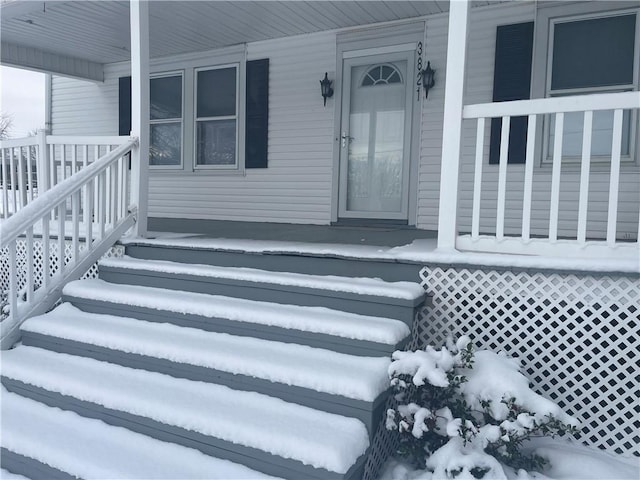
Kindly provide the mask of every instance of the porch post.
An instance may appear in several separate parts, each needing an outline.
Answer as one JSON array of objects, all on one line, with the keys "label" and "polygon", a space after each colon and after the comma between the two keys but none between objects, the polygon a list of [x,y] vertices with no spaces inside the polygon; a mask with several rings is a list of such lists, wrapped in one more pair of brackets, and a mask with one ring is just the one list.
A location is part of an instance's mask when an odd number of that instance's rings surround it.
[{"label": "porch post", "polygon": [[442,152],[439,206],[438,235],[438,249],[449,250],[455,249],[457,233],[458,177],[459,173],[461,146],[462,118],[468,22],[469,4],[468,0],[452,0],[450,3],[445,93]]},{"label": "porch post", "polygon": [[132,81],[131,98],[132,112],[131,135],[139,139],[139,146],[132,151],[131,194],[132,200],[137,206],[136,234],[141,237],[146,236],[147,230],[148,195],[148,182],[149,130],[150,89],[149,80],[149,2],[142,0],[130,0],[131,59],[131,73]]}]

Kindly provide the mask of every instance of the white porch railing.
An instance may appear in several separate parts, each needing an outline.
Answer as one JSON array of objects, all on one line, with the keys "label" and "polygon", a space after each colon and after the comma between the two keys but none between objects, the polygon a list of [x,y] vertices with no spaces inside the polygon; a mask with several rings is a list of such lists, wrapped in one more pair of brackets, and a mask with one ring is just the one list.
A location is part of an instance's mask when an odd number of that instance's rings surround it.
[{"label": "white porch railing", "polygon": [[123,136],[77,136],[53,136],[41,131],[33,137],[0,141],[0,180],[2,186],[0,204],[0,219],[8,218],[34,200],[41,193],[51,188],[119,146],[129,141],[131,137]]},{"label": "white porch railing", "polygon": [[[463,119],[477,119],[471,226],[470,234],[457,236],[456,246],[458,250],[521,254],[548,255],[573,255],[577,251],[590,255],[609,256],[620,253],[631,256],[638,253],[638,241],[618,241],[616,237],[623,129],[623,111],[632,110],[632,126],[640,106],[640,92],[625,92],[620,93],[574,96],[471,105],[463,107]],[[587,241],[587,219],[589,210],[596,203],[589,200],[589,189],[594,111],[613,110],[613,121],[608,194],[606,226],[602,241]],[[571,208],[577,211],[577,229],[574,236],[559,238],[559,218],[564,115],[571,112],[583,112],[583,133],[579,183],[579,199]],[[510,118],[528,116],[528,126],[522,202],[522,227],[519,235],[505,235],[505,218],[508,169],[515,167],[507,163],[509,143]],[[548,217],[548,235],[533,237],[531,224],[534,171],[536,159],[536,140],[541,138],[536,131],[544,115],[555,116],[554,135],[552,145],[551,188]],[[495,234],[481,234],[480,228],[482,188],[487,186],[482,177],[485,147],[486,119],[502,118],[500,153],[497,176],[497,207],[495,213]],[[635,140],[631,134],[631,143]],[[496,189],[495,183],[490,188]]]},{"label": "white porch railing", "polygon": [[[130,178],[127,155],[137,147],[137,139],[127,138],[126,142],[93,161],[87,161],[80,169],[77,157],[72,164],[74,174],[62,179],[57,175],[55,185],[47,191],[40,194],[12,216],[1,221],[0,255],[7,256],[9,268],[8,288],[2,307],[6,316],[0,324],[0,346],[4,349],[12,345],[18,338],[20,324],[27,318],[47,311],[59,299],[62,287],[69,281],[80,277],[133,225],[136,206],[132,204]],[[41,272],[34,272],[34,237],[41,237],[42,247]],[[16,243],[18,238],[25,238],[27,247],[24,258],[18,258]],[[21,268],[27,273],[24,288],[19,287],[18,276]],[[68,144],[64,138],[49,138],[49,145]],[[68,238],[71,243],[71,254],[65,256],[65,244]],[[52,258],[55,243],[57,246],[57,258]],[[54,274],[51,267],[54,260],[57,266]],[[85,144],[80,145],[86,154]],[[83,249],[80,238],[84,236]]]}]

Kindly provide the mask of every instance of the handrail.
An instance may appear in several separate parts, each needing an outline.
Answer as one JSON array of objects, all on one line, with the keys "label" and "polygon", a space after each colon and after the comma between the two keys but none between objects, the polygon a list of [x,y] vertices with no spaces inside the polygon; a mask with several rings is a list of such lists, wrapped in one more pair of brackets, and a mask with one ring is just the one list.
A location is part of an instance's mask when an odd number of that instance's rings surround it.
[{"label": "handrail", "polygon": [[27,137],[11,139],[0,140],[0,149],[5,148],[21,147],[37,145],[38,141],[37,137],[33,136],[31,137]]},{"label": "handrail", "polygon": [[463,109],[463,118],[467,119],[480,118],[492,118],[506,116],[520,116],[544,114],[607,110],[622,109],[640,109],[640,92],[636,91],[624,92],[547,98],[467,105]]},{"label": "handrail", "polygon": [[103,157],[80,171],[76,174],[66,179],[41,195],[14,215],[2,222],[2,238],[0,238],[0,248],[4,248],[24,232],[35,220],[39,220],[51,210],[52,205],[56,205],[62,199],[66,198],[81,189],[88,181],[97,176],[109,167],[111,163],[125,154],[138,144],[138,139],[132,138],[128,143],[124,144],[113,150]]}]

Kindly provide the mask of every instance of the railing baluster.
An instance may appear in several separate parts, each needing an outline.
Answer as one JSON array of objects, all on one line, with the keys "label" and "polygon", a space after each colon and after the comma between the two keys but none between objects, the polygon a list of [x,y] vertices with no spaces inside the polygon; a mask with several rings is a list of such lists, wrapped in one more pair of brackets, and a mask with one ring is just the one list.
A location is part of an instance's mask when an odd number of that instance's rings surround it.
[{"label": "railing baluster", "polygon": [[9,218],[9,206],[8,187],[7,162],[6,153],[5,153],[7,149],[3,148],[2,150],[1,161],[2,193],[2,203],[3,209],[2,214],[2,218]]},{"label": "railing baluster", "polygon": [[79,260],[79,214],[80,192],[75,192],[72,197],[72,247],[71,264],[76,264]]},{"label": "railing baluster", "polygon": [[16,193],[17,193],[16,188],[16,176],[14,156],[14,148],[9,148],[10,156],[10,171],[11,193],[11,199],[12,205],[9,206],[14,214],[18,210],[17,207],[18,205]]},{"label": "railing baluster", "polygon": [[497,210],[496,225],[496,237],[498,241],[504,239],[505,203],[506,205],[506,184],[507,174],[508,152],[509,143],[510,121],[510,116],[504,116],[502,119],[501,140],[499,164],[498,185]]},{"label": "railing baluster", "polygon": [[578,216],[577,240],[580,245],[586,243],[586,235],[588,204],[591,154],[592,129],[593,115],[593,111],[585,111],[583,121],[583,133],[582,152],[581,165],[580,186]]},{"label": "railing baluster", "polygon": [[100,235],[100,239],[104,238],[105,233],[106,213],[106,171],[100,174],[99,179],[100,200],[99,209],[99,221]]},{"label": "railing baluster", "polygon": [[611,247],[615,246],[616,238],[618,203],[618,198],[622,139],[622,133],[623,113],[623,109],[616,109],[614,113],[612,141],[609,193],[608,208],[607,237],[606,238],[607,244]]},{"label": "railing baluster", "polygon": [[118,160],[118,171],[117,175],[118,181],[117,189],[118,213],[118,218],[123,218],[125,214],[124,206],[126,203],[125,192],[123,180],[124,174],[124,157],[120,157]]},{"label": "railing baluster", "polygon": [[10,316],[17,316],[18,287],[17,282],[17,243],[15,239],[8,245],[9,253],[9,296]]},{"label": "railing baluster", "polygon": [[[86,168],[88,164],[88,145],[83,145],[82,152],[82,168]],[[88,200],[87,195],[88,188],[85,184],[82,189],[83,194],[82,195],[82,199],[81,203],[83,212],[87,208],[87,204]],[[85,217],[84,215],[83,213],[83,217]]]},{"label": "railing baluster", "polygon": [[93,238],[93,211],[94,207],[93,200],[93,186],[94,182],[92,181],[87,183],[86,188],[86,200],[84,213],[85,229],[85,240],[87,248],[87,254],[91,249]]},{"label": "railing baluster", "polygon": [[112,178],[112,170],[110,166],[105,172],[105,223],[110,223],[111,219],[112,210],[111,206],[112,202],[112,192],[111,188]]},{"label": "railing baluster", "polygon": [[50,165],[49,172],[50,170],[50,175],[49,188],[53,188],[56,184],[57,169],[56,164],[56,153],[55,144],[50,144],[49,161]]},{"label": "railing baluster", "polygon": [[475,160],[474,180],[473,201],[471,239],[476,241],[479,236],[480,213],[481,201],[482,174],[484,151],[484,141],[485,121],[485,117],[480,117],[477,121]]},{"label": "railing baluster", "polygon": [[34,154],[36,150],[36,146],[27,146],[27,178],[28,200],[29,202],[33,201],[34,197],[34,186],[33,177],[32,158],[32,154]]},{"label": "railing baluster", "polygon": [[530,241],[530,222],[531,216],[532,194],[533,173],[535,146],[535,140],[537,115],[529,115],[528,120],[527,143],[526,147],[525,168],[523,199],[522,232],[522,237],[523,241]]},{"label": "railing baluster", "polygon": [[47,288],[50,282],[51,273],[51,260],[50,237],[50,224],[51,216],[48,214],[42,218],[42,238],[43,260],[43,264],[42,283],[44,288]]},{"label": "railing baluster", "polygon": [[564,113],[560,112],[555,114],[555,125],[552,176],[550,206],[549,234],[549,238],[553,243],[557,240],[559,201],[560,186],[561,164],[563,135]]},{"label": "railing baluster", "polygon": [[77,144],[76,146],[75,144],[71,146],[72,150],[71,163],[71,173],[72,175],[76,173],[77,169]]},{"label": "railing baluster", "polygon": [[63,144],[60,146],[61,156],[61,163],[60,161],[61,167],[60,172],[59,181],[63,181],[66,177],[66,146],[67,145]]},{"label": "railing baluster", "polygon": [[62,274],[64,268],[65,262],[65,231],[66,209],[66,198],[65,201],[61,202],[58,207],[58,268],[58,273]]},{"label": "railing baluster", "polygon": [[26,248],[25,255],[27,266],[26,291],[26,300],[31,301],[33,297],[34,291],[34,248],[33,229],[33,225],[27,229],[26,242]]},{"label": "railing baluster", "polygon": [[24,151],[23,147],[17,147],[18,155],[18,169],[17,173],[18,181],[18,194],[20,209],[24,208],[27,203],[27,195],[26,188],[25,175],[26,169],[24,163]]}]

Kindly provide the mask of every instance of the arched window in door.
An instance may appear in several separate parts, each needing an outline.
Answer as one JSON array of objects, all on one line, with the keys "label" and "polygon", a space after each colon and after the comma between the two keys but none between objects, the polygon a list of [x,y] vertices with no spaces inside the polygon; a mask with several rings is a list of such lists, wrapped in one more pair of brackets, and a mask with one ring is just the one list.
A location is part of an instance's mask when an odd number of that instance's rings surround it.
[{"label": "arched window in door", "polygon": [[368,86],[385,85],[398,83],[399,84],[403,83],[402,77],[400,73],[393,65],[387,64],[383,64],[381,65],[376,65],[370,68],[364,75],[360,85],[363,87]]}]

